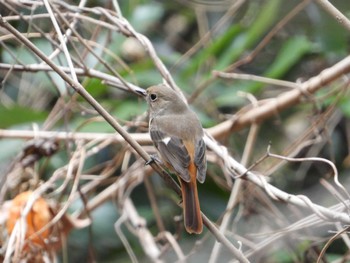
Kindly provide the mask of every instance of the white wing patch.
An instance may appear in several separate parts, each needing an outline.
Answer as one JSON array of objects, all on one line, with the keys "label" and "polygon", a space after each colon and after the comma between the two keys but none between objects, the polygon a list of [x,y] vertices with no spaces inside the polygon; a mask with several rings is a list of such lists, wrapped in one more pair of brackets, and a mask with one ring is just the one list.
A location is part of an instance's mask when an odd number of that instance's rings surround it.
[{"label": "white wing patch", "polygon": [[161,140],[164,142],[167,146],[168,144],[171,139],[170,137],[165,137],[165,138]]}]

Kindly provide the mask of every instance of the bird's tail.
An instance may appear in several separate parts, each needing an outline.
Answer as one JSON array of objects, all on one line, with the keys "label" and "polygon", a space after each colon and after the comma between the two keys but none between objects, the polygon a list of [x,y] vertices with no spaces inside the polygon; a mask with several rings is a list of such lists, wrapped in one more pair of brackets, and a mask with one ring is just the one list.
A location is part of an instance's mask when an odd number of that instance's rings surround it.
[{"label": "bird's tail", "polygon": [[180,178],[183,202],[184,222],[187,232],[193,234],[191,233],[200,234],[203,229],[203,225],[198,196],[197,188],[196,177],[192,177],[190,182],[186,182]]}]

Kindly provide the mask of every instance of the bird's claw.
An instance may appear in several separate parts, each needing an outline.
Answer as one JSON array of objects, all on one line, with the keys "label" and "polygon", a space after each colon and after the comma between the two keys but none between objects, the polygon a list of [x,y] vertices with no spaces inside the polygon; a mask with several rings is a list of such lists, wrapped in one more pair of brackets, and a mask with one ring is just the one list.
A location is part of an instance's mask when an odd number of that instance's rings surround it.
[{"label": "bird's claw", "polygon": [[145,166],[148,165],[149,165],[156,162],[161,163],[160,159],[159,158],[156,154],[152,154],[151,156],[150,154],[150,158],[149,160],[145,162]]}]

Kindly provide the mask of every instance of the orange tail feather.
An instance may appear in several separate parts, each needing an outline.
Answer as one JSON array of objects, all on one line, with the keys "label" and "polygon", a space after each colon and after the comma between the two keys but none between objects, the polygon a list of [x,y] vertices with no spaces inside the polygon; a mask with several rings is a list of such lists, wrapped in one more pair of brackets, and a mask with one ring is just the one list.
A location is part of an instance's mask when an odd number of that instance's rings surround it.
[{"label": "orange tail feather", "polygon": [[188,233],[192,233],[199,234],[203,231],[203,226],[198,195],[196,181],[196,177],[189,182],[186,182],[181,179],[180,180],[182,193],[183,203],[184,221],[185,227]]}]

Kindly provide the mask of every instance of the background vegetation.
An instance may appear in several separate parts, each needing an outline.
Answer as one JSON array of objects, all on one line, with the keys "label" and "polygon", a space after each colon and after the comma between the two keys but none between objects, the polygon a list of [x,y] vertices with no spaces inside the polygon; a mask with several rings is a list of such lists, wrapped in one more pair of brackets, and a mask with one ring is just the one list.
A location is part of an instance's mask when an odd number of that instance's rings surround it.
[{"label": "background vegetation", "polygon": [[[172,262],[177,261],[200,262],[226,262],[235,260],[257,262],[349,262],[349,205],[350,125],[349,80],[350,2],[339,0],[329,2],[324,0],[281,0],[157,1],[148,0],[116,1],[24,1],[0,0],[0,171],[0,225],[1,257],[6,260],[77,262]],[[180,89],[198,115],[207,132],[208,170],[206,182],[199,186],[201,209],[208,219],[205,223],[207,227],[201,235],[187,235],[182,224],[182,211],[175,185],[167,183],[149,166],[144,166],[145,160],[154,150],[147,133],[147,105],[133,91],[162,82]],[[44,245],[25,239],[22,228],[8,232],[9,212],[17,195],[27,190],[34,191],[34,199],[42,197],[50,206],[50,233]],[[114,132],[121,125],[130,137],[127,142]],[[22,219],[30,212],[31,203],[22,212]],[[108,113],[114,117],[114,123],[108,118]]]}]

